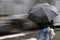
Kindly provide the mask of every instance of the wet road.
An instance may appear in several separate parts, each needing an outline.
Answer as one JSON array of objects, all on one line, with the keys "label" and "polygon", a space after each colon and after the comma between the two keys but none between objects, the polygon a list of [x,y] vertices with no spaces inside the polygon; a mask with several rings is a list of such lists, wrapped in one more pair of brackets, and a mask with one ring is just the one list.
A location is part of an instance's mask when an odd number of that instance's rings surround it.
[{"label": "wet road", "polygon": [[[37,37],[38,31],[29,31],[25,32],[22,32],[27,35],[23,36],[17,37],[14,38],[4,39],[5,40],[37,40]],[[53,40],[60,40],[60,30],[58,29],[56,30],[55,31],[56,34]]]}]

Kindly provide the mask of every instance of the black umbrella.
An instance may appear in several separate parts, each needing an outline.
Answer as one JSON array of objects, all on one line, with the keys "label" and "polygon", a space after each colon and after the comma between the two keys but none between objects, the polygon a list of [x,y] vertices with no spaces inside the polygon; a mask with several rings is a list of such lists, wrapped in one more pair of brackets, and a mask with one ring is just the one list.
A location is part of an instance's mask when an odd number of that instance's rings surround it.
[{"label": "black umbrella", "polygon": [[28,18],[36,23],[47,23],[52,21],[57,15],[57,11],[55,7],[47,3],[42,3],[44,4],[38,4],[32,8],[31,9],[29,12],[29,14]]}]

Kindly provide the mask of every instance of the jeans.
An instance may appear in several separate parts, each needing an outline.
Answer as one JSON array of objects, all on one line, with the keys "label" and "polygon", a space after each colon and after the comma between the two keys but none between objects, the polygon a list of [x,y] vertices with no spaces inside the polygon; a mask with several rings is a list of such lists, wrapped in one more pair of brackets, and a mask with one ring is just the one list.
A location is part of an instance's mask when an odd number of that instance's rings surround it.
[{"label": "jeans", "polygon": [[43,38],[43,33],[44,35],[45,40],[49,40],[50,35],[49,37],[50,31],[50,27],[46,27],[48,28],[41,29],[38,34],[38,40],[42,40]]}]

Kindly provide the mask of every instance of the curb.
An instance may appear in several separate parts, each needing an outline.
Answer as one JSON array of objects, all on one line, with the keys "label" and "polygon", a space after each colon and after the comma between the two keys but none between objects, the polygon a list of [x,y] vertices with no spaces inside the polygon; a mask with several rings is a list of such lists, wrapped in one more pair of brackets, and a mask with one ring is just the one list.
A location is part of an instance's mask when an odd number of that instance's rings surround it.
[{"label": "curb", "polygon": [[60,31],[60,28],[55,28],[54,30],[56,31]]}]

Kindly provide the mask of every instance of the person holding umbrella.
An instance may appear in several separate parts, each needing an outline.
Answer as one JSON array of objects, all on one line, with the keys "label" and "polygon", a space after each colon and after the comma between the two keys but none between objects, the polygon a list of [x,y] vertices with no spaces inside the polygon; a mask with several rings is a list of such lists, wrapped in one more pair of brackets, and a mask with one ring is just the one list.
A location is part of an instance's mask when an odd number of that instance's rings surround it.
[{"label": "person holding umbrella", "polygon": [[57,11],[55,7],[47,3],[41,3],[43,4],[38,4],[31,8],[31,10],[29,10],[28,14],[28,18],[34,22],[38,25],[40,30],[39,31],[37,40],[42,40],[42,37],[44,33],[45,40],[49,40],[50,28],[51,21],[57,16]]}]

